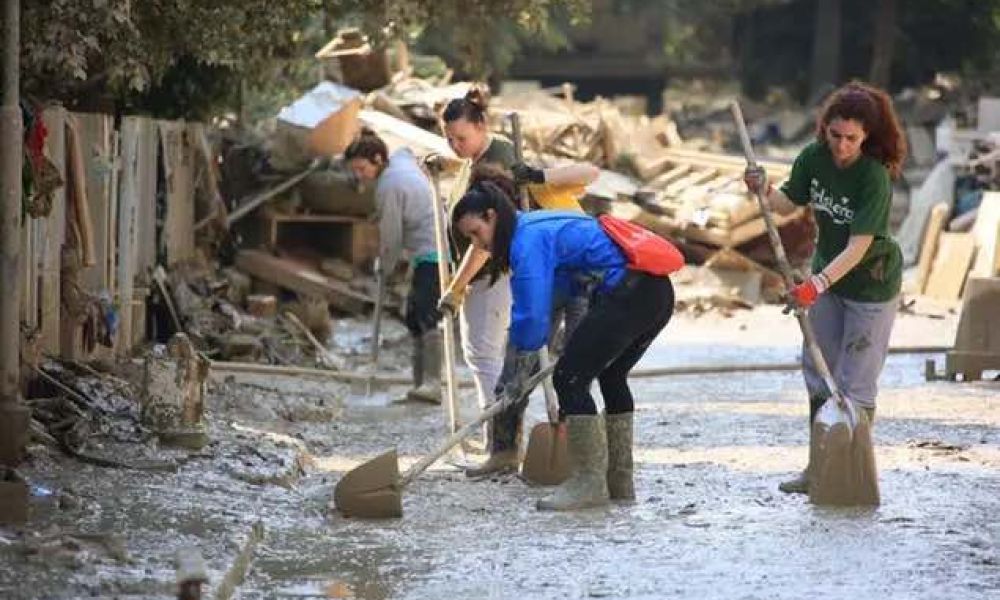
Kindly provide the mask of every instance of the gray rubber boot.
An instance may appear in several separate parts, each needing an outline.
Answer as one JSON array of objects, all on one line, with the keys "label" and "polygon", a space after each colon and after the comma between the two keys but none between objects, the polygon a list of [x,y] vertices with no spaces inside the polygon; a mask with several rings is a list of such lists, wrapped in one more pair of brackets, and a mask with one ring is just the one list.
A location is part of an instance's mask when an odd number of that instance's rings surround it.
[{"label": "gray rubber boot", "polygon": [[521,426],[522,420],[517,412],[508,410],[496,416],[487,423],[487,436],[489,455],[485,461],[477,466],[466,469],[465,474],[471,478],[482,477],[496,473],[504,473],[516,471],[519,467],[520,459]]},{"label": "gray rubber boot", "polygon": [[541,499],[537,504],[538,510],[566,511],[606,505],[610,502],[607,483],[608,463],[608,444],[603,417],[599,415],[570,415],[566,417],[567,429],[567,441],[570,464],[570,477],[556,488],[552,494]]},{"label": "gray rubber boot", "polygon": [[806,468],[794,478],[780,483],[778,487],[781,492],[792,494],[808,494],[810,477],[814,453],[812,425],[819,410],[826,401],[826,397],[814,396],[809,399],[810,406],[809,429],[809,456]]},{"label": "gray rubber boot", "polygon": [[[415,387],[407,392],[407,400],[437,404],[442,404],[441,394],[442,338],[440,330],[431,330],[415,340],[415,346],[419,344],[421,356],[419,364],[414,363],[415,379]],[[418,379],[416,372],[418,365],[420,370]],[[417,356],[416,350],[414,356],[415,360]]]},{"label": "gray rubber boot", "polygon": [[636,500],[633,475],[633,411],[619,414],[609,414],[605,416],[608,453],[607,485],[610,498],[617,501],[630,502]]}]

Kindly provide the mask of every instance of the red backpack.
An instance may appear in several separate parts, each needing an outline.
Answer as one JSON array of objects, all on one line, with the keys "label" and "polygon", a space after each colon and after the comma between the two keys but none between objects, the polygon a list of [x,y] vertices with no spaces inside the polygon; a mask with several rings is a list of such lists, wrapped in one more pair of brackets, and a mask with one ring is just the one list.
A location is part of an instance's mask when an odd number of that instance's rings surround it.
[{"label": "red backpack", "polygon": [[683,255],[672,243],[640,226],[628,221],[606,214],[598,215],[598,221],[606,233],[622,250],[628,261],[628,268],[659,276],[668,275],[682,268],[685,263]]}]

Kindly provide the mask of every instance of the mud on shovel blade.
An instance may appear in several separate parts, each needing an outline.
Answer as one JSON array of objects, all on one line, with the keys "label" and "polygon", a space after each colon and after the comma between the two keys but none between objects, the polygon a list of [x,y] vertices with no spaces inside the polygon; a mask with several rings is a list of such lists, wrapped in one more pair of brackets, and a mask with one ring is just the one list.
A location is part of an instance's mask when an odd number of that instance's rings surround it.
[{"label": "mud on shovel blade", "polygon": [[527,383],[526,390],[521,398],[504,398],[490,406],[475,419],[452,434],[432,453],[419,460],[401,478],[398,468],[398,457],[395,449],[386,452],[358,466],[345,474],[337,484],[334,491],[334,505],[343,516],[366,518],[397,518],[402,516],[402,491],[411,482],[461,441],[476,432],[483,423],[505,410],[529,394],[534,387],[552,372],[554,364],[537,372]]},{"label": "mud on shovel blade", "polygon": [[[806,348],[829,393],[829,398],[819,412],[813,426],[810,444],[809,497],[814,504],[828,504],[862,506],[879,505],[880,497],[870,424],[863,412],[857,410],[852,401],[839,390],[819,347],[805,309],[796,306],[795,315],[803,335]],[[791,289],[795,284],[790,266],[768,204],[761,193],[756,193],[757,199],[770,241],[787,288]],[[748,165],[756,167],[756,160],[739,103],[733,100],[731,110]]]},{"label": "mud on shovel blade", "polygon": [[[558,485],[569,477],[569,466],[566,427],[559,420],[558,403],[550,377],[542,382],[546,403],[548,422],[536,424],[531,430],[520,476],[529,482],[538,485]],[[548,351],[544,347],[539,352],[541,369],[546,369],[549,365]]]}]

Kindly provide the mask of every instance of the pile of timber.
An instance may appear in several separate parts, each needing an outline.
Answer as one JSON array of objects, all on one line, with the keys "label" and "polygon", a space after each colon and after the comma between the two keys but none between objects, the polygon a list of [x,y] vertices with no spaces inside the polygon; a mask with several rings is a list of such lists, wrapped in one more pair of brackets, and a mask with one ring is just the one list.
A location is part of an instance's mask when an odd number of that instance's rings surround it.
[{"label": "pile of timber", "polygon": [[[953,149],[951,155],[936,164],[922,186],[914,193],[910,211],[899,235],[905,258],[916,263],[916,276],[907,283],[907,291],[943,301],[956,301],[962,297],[967,280],[971,278],[991,278],[1000,275],[1000,132],[991,133],[958,131],[955,138],[966,142]],[[978,205],[970,208],[955,198],[958,180],[978,189],[966,193],[978,198]]]}]

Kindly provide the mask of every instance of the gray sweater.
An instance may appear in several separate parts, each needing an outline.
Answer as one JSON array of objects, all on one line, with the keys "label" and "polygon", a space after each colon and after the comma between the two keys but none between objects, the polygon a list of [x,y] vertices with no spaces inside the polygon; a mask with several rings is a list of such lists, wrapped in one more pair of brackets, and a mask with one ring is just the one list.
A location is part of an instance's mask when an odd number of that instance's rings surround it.
[{"label": "gray sweater", "polygon": [[404,250],[410,258],[436,252],[434,225],[434,196],[430,181],[420,168],[414,154],[409,149],[400,149],[392,153],[386,167],[378,178],[375,190],[376,214],[379,222],[380,242],[379,254],[386,273],[391,273],[401,258]]}]

